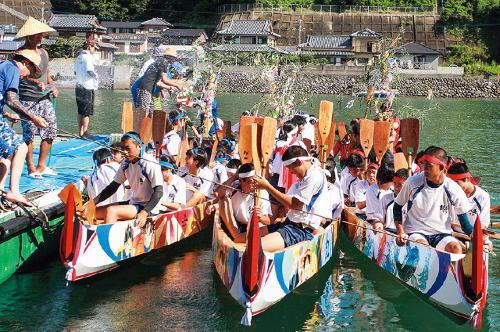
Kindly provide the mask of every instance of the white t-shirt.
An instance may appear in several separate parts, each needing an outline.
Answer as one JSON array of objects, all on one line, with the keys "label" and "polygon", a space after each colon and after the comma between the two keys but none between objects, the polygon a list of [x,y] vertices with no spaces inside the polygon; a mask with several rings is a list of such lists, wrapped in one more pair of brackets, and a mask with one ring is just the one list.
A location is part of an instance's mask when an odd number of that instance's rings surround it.
[{"label": "white t-shirt", "polygon": [[155,58],[153,57],[152,57],[146,61],[143,65],[137,77],[139,77],[138,78],[143,76],[148,68],[149,68],[149,66],[155,62]]},{"label": "white t-shirt", "polygon": [[315,145],[315,130],[314,125],[313,125],[308,122],[306,122],[304,126],[304,130],[302,132],[302,139],[306,139],[310,140],[313,145]]},{"label": "white t-shirt", "polygon": [[[470,204],[471,209],[467,213],[468,218],[471,225],[475,225],[476,217],[479,214],[480,221],[483,229],[489,228],[490,222],[490,195],[486,191],[479,187],[475,185],[475,190],[472,196],[467,198]],[[458,217],[456,213],[454,215],[454,223],[459,225]]]},{"label": "white t-shirt", "polygon": [[[153,188],[157,186],[163,186],[163,179],[160,165],[159,164],[154,157],[149,154],[145,153],[141,159],[135,163],[128,162],[127,160],[122,161],[118,170],[115,176],[114,181],[121,184],[128,180],[131,188],[131,195],[129,201],[131,205],[136,204],[145,205],[151,198],[153,192]],[[161,203],[160,201],[157,206],[152,211],[153,213],[157,213]]]},{"label": "white t-shirt", "polygon": [[[75,62],[75,69],[74,67],[76,83],[86,89],[91,90],[97,90],[98,86],[98,80],[94,64],[96,59],[87,51],[81,51],[77,58]],[[91,76],[88,72],[93,72],[95,75],[95,77]]]},{"label": "white t-shirt", "polygon": [[400,193],[395,199],[396,204],[403,206],[408,203],[407,210],[407,218],[403,225],[406,233],[418,232],[426,235],[441,234],[450,234],[453,215],[452,208],[458,214],[462,214],[470,211],[470,205],[464,192],[454,181],[445,177],[443,184],[436,188],[429,187],[427,183],[423,172],[409,178],[406,180]]},{"label": "white t-shirt", "polygon": [[[211,170],[207,167],[202,168],[198,170],[198,174],[195,176],[190,175],[187,167],[180,167],[179,172],[180,176],[184,179],[186,183],[191,185],[209,199],[213,198],[213,187],[214,175]],[[194,192],[187,190],[186,200],[188,201],[192,196]]]},{"label": "white t-shirt", "polygon": [[357,178],[352,176],[349,171],[349,167],[344,167],[341,172],[341,176],[340,183],[343,194],[348,196],[350,191],[350,188],[354,182]]},{"label": "white t-shirt", "polygon": [[358,208],[357,203],[364,202],[366,202],[366,194],[369,187],[369,184],[367,180],[362,180],[358,179],[354,181],[350,188],[349,199],[356,204],[355,209],[355,213],[360,214],[365,214],[366,212],[366,207],[362,209]]},{"label": "white t-shirt", "polygon": [[392,196],[392,200],[393,202],[394,193],[392,189],[386,190],[380,189],[377,182],[369,187],[366,193],[366,212],[367,220],[377,220],[383,222],[383,206],[381,203],[382,198],[386,195]]},{"label": "white t-shirt", "polygon": [[218,184],[224,183],[228,178],[227,171],[225,166],[218,162],[216,162],[214,167],[212,169],[214,176],[215,182]]},{"label": "white t-shirt", "polygon": [[[383,196],[382,196],[380,201],[382,209],[382,218],[380,219],[384,224],[385,229],[391,229],[396,230],[396,226],[394,220],[393,210],[394,206],[394,193],[389,193]],[[404,225],[406,218],[406,204],[402,210],[402,219]]]},{"label": "white t-shirt", "polygon": [[[112,163],[103,164],[99,166],[98,170],[90,175],[86,186],[89,197],[93,199],[105,188],[113,181],[116,174],[120,166],[117,162],[110,162]],[[112,196],[96,205],[101,206],[109,204],[118,202],[125,201],[125,192],[123,184],[118,189]]]},{"label": "white t-shirt", "polygon": [[[184,206],[186,203],[186,182],[178,175],[174,174],[173,179],[171,184],[163,183],[163,193],[162,202],[174,203],[178,203]],[[162,206],[161,210],[166,210],[166,206]]]},{"label": "white t-shirt", "polygon": [[340,186],[339,181],[334,184],[328,183],[328,191],[329,205],[331,209],[332,214],[331,218],[334,219],[339,218],[341,214],[344,207],[344,199],[341,187]]},{"label": "white t-shirt", "polygon": [[173,131],[170,131],[164,136],[161,149],[161,154],[167,156],[171,157],[173,156],[177,156],[179,152],[179,148],[181,143],[181,139],[180,135],[176,132],[172,130]]},{"label": "white t-shirt", "polygon": [[[254,201],[254,197],[241,191],[236,191],[234,195],[230,198],[234,215],[236,221],[242,224],[248,224],[251,218],[253,213]],[[271,205],[269,201],[269,195],[267,191],[261,189],[260,193],[261,195],[260,206],[263,214],[268,216],[272,215]]]},{"label": "white t-shirt", "polygon": [[315,229],[319,227],[323,216],[327,218],[331,218],[331,205],[329,205],[328,188],[328,184],[326,177],[321,168],[313,164],[308,170],[304,178],[293,184],[288,191],[287,194],[297,199],[304,204],[302,211],[293,210],[289,210],[286,217],[293,222],[307,225]]}]

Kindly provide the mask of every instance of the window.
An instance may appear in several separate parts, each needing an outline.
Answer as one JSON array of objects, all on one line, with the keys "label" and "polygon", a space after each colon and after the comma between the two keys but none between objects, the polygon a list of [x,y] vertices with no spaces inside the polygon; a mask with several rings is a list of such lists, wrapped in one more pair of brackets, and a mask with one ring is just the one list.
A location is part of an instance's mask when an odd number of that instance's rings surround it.
[{"label": "window", "polygon": [[132,53],[141,53],[141,44],[137,43],[131,43],[129,47],[129,52]]},{"label": "window", "polygon": [[376,50],[375,43],[373,42],[368,42],[367,45],[367,51],[368,53],[372,53],[376,52]]},{"label": "window", "polygon": [[267,37],[257,37],[257,44],[267,44]]}]

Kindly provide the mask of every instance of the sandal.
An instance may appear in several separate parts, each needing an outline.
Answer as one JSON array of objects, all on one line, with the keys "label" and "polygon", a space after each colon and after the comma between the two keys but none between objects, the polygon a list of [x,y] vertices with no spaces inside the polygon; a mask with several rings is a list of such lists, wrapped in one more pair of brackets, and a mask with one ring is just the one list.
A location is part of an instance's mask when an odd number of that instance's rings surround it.
[{"label": "sandal", "polygon": [[40,173],[38,174],[41,174],[43,176],[57,176],[57,172],[52,169],[48,167],[47,167]]},{"label": "sandal", "polygon": [[29,175],[28,176],[35,179],[42,179],[42,176],[40,172],[34,171],[36,172],[29,173]]}]

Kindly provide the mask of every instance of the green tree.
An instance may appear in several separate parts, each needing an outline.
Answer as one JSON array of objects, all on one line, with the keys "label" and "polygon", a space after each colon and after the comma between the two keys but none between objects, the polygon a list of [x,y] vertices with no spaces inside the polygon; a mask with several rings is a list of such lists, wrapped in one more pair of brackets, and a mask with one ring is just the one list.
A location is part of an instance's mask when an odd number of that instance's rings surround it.
[{"label": "green tree", "polygon": [[444,2],[443,11],[441,16],[444,21],[455,23],[472,22],[473,20],[473,5],[471,1],[465,0],[448,0]]}]

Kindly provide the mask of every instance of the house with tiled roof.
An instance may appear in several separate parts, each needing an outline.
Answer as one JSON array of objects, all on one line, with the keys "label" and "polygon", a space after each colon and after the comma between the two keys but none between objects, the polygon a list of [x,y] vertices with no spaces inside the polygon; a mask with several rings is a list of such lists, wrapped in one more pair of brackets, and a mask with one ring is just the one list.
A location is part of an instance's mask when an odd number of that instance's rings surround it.
[{"label": "house with tiled roof", "polygon": [[368,65],[372,65],[374,61],[374,57],[378,55],[378,42],[381,37],[381,35],[367,28],[365,28],[350,35],[311,35],[307,36],[306,42],[298,45],[298,50],[301,55],[312,55],[317,58],[327,59],[328,63],[340,65],[342,64],[363,66]]},{"label": "house with tiled roof", "polygon": [[231,20],[229,24],[216,32],[217,39],[226,49],[227,47],[223,45],[228,45],[239,44],[238,48],[244,51],[249,51],[253,52],[257,49],[270,49],[276,45],[276,40],[281,37],[273,31],[272,23],[267,20]]},{"label": "house with tiled roof", "polygon": [[142,54],[146,52],[148,48],[148,37],[146,34],[132,33],[110,33],[102,36],[103,41],[105,41],[110,44],[116,46],[116,53],[123,53],[127,54],[136,55]]},{"label": "house with tiled roof", "polygon": [[399,63],[401,68],[406,69],[437,69],[442,54],[436,50],[428,47],[419,43],[414,42],[410,42],[403,45],[395,51],[396,56],[397,55]]},{"label": "house with tiled roof", "polygon": [[206,43],[208,39],[206,32],[202,29],[168,29],[161,34],[162,38],[162,44],[169,45],[183,45],[187,46],[198,45],[202,45]]},{"label": "house with tiled roof", "polygon": [[77,36],[96,39],[96,37],[105,33],[106,33],[106,29],[102,26],[96,16],[92,15],[66,14],[55,14],[48,20],[47,24],[56,30],[59,34],[59,36],[64,37]]}]

